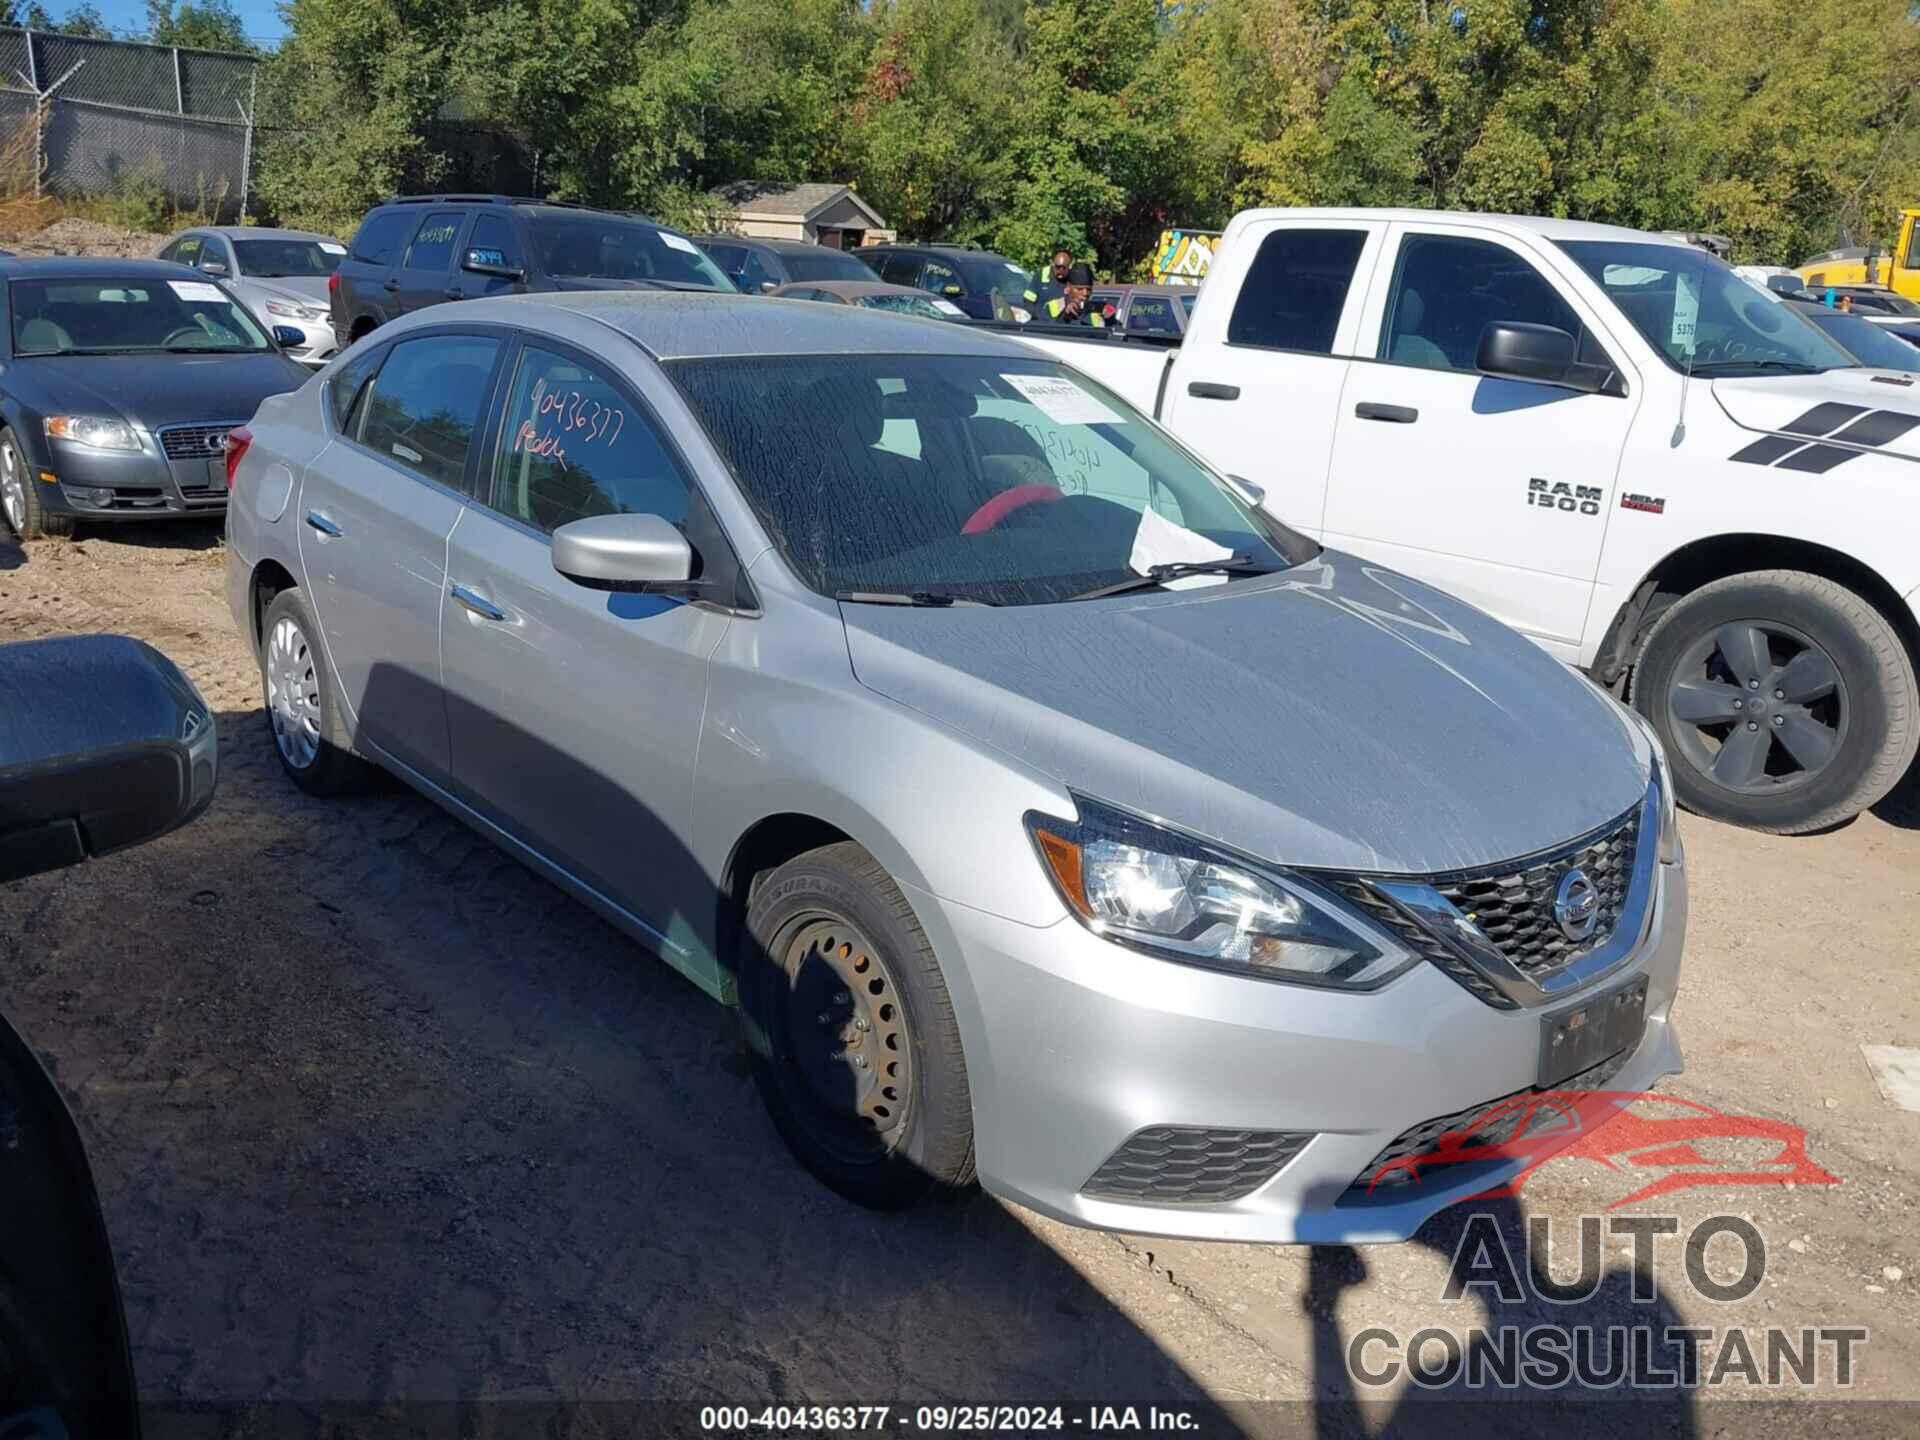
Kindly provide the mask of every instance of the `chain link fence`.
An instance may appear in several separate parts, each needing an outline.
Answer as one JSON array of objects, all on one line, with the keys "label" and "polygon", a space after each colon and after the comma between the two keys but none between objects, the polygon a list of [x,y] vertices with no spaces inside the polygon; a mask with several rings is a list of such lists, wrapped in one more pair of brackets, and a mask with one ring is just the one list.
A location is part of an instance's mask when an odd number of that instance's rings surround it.
[{"label": "chain link fence", "polygon": [[31,185],[33,193],[80,199],[123,190],[159,192],[169,203],[227,220],[245,209],[255,137],[253,120],[259,62],[257,57],[0,28],[0,152],[29,156],[26,177],[11,177],[14,185]]}]

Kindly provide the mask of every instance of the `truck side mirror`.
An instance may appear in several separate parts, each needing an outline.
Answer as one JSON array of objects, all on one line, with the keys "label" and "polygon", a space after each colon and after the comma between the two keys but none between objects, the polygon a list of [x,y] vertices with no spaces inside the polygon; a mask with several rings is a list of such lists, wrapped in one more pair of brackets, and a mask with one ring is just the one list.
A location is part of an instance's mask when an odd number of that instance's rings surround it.
[{"label": "truck side mirror", "polygon": [[97,635],[21,642],[0,647],[0,882],[51,870],[152,840],[198,816],[212,799],[216,780],[215,719],[203,698],[173,663],[152,647],[128,637]]},{"label": "truck side mirror", "polygon": [[1492,377],[1558,386],[1587,393],[1607,391],[1613,380],[1611,367],[1581,363],[1577,358],[1579,341],[1566,330],[1554,326],[1521,322],[1497,321],[1485,325],[1477,347],[1475,365],[1480,372]]}]

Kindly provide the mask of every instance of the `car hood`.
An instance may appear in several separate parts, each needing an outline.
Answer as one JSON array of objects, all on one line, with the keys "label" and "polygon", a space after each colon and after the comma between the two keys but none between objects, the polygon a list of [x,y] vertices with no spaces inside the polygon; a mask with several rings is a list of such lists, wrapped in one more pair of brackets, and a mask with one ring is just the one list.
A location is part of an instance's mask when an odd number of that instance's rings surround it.
[{"label": "car hood", "polygon": [[152,430],[179,423],[242,422],[252,417],[260,402],[268,396],[298,388],[309,376],[295,363],[277,352],[242,355],[43,356],[13,361],[7,367],[7,385],[43,413],[87,413],[120,416]]},{"label": "car hood", "polygon": [[1920,460],[1920,380],[1910,373],[1862,368],[1823,372],[1819,375],[1727,378],[1712,381],[1713,396],[1734,424],[1751,431],[1788,436],[1803,442],[1818,440],[1856,450],[1873,450]]},{"label": "car hood", "polygon": [[307,306],[327,308],[330,302],[326,276],[306,277],[243,278],[236,287],[246,292],[249,299],[257,297],[263,301],[269,298],[284,300]]},{"label": "car hood", "polygon": [[1568,841],[1623,813],[1643,798],[1652,760],[1644,741],[1612,702],[1521,636],[1430,587],[1333,551],[1271,579],[1113,599],[1029,607],[944,609],[842,605],[852,663],[859,682],[1077,789],[1277,863],[1385,873],[1429,873],[1518,858]]}]

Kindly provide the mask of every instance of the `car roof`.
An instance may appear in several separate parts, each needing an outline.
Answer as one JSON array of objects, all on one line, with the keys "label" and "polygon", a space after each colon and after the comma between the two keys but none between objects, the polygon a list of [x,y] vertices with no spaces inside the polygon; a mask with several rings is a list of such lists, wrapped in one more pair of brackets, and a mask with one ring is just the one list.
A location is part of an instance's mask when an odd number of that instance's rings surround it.
[{"label": "car roof", "polygon": [[1247,222],[1274,219],[1389,222],[1419,225],[1440,222],[1467,224],[1489,224],[1524,231],[1550,241],[1605,241],[1669,246],[1690,250],[1701,249],[1680,238],[1612,225],[1551,217],[1417,209],[1275,207],[1246,211],[1235,217],[1236,227]]},{"label": "car roof", "polygon": [[[1040,358],[1032,348],[990,331],[859,307],[826,306],[820,302],[710,293],[605,291],[500,296],[460,302],[460,318],[476,321],[491,320],[523,327],[540,324],[536,311],[551,310],[581,315],[624,335],[660,361],[722,356],[876,353],[930,353],[991,356],[1029,360]],[[426,324],[447,319],[433,308],[416,312]]]},{"label": "car roof", "polygon": [[254,239],[335,242],[335,237],[318,232],[280,228],[249,226],[193,226],[179,234],[211,234],[230,239]]},{"label": "car roof", "polygon": [[205,276],[191,267],[161,260],[74,256],[52,257],[10,257],[0,258],[0,276],[12,279],[74,277],[92,277],[172,279],[189,278],[204,280]]},{"label": "car roof", "polygon": [[734,244],[766,250],[781,254],[809,254],[822,251],[845,254],[853,253],[812,242],[730,234],[711,234],[701,237],[703,243]]},{"label": "car roof", "polygon": [[933,299],[927,292],[915,287],[893,284],[882,281],[800,280],[781,286],[781,291],[820,290],[849,298],[871,295],[898,294]]}]

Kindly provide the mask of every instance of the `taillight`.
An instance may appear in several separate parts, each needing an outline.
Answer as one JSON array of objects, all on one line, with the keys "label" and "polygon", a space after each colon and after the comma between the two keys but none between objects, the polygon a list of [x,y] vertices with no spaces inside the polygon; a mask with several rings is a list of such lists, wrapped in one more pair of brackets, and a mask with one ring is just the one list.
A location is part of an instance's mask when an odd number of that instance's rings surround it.
[{"label": "taillight", "polygon": [[340,287],[340,277],[337,271],[329,273],[327,284],[330,296],[337,294]]},{"label": "taillight", "polygon": [[248,427],[242,426],[229,430],[224,443],[224,464],[227,487],[231,493],[234,487],[237,467],[250,445],[253,437]]}]

